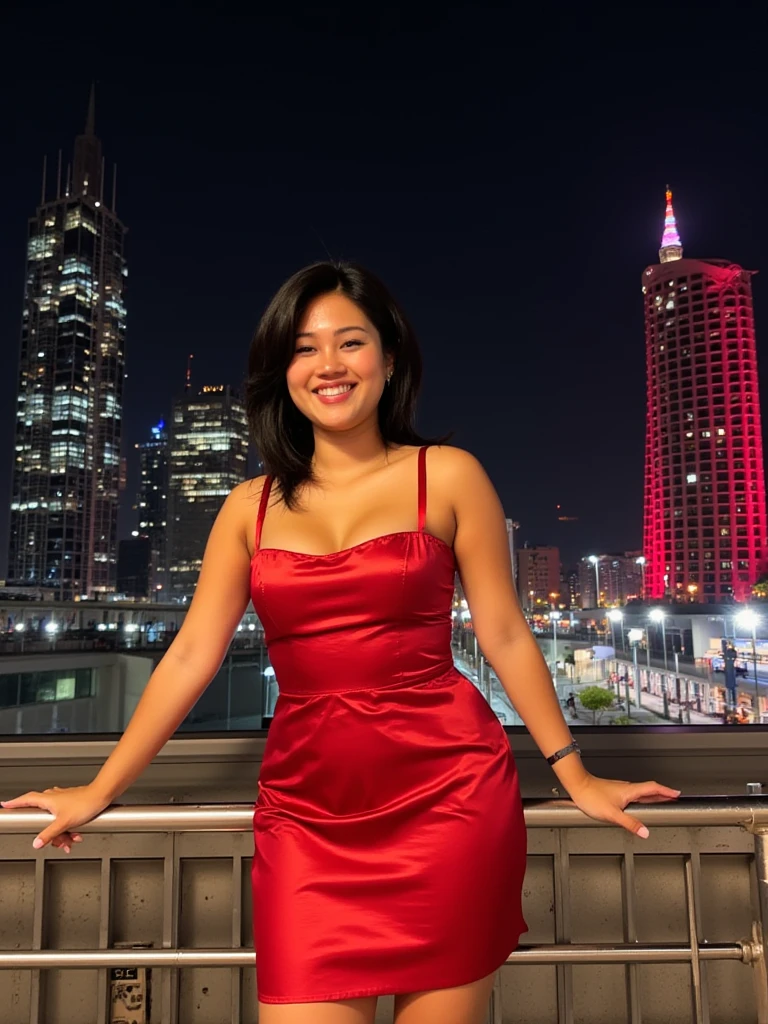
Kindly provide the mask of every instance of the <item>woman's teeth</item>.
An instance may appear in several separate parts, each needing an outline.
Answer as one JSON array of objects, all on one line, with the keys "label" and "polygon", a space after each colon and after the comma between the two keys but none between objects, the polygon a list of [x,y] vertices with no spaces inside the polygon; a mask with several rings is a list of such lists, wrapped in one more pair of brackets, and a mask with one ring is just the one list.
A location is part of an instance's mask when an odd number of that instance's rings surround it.
[{"label": "woman's teeth", "polygon": [[317,393],[326,396],[332,396],[344,393],[352,388],[352,384],[349,384],[336,387],[317,389]]}]

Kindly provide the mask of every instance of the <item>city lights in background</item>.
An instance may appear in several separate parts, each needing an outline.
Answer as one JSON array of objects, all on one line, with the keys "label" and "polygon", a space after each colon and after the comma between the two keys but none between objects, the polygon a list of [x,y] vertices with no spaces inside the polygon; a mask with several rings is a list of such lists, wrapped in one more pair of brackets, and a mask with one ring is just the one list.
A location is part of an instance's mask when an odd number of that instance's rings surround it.
[{"label": "city lights in background", "polygon": [[666,205],[664,227],[662,239],[662,248],[677,247],[681,247],[681,240],[678,231],[672,203],[672,192],[669,186],[667,186],[666,193]]}]

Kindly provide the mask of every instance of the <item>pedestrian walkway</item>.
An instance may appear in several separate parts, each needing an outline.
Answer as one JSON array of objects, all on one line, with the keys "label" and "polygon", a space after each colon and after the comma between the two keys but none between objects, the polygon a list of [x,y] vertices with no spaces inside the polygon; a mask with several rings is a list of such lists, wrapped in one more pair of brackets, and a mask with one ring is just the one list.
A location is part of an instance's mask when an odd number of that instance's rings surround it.
[{"label": "pedestrian walkway", "polygon": [[[678,725],[683,724],[708,725],[721,725],[723,720],[699,712],[693,709],[689,712],[682,708],[682,724],[678,714],[680,707],[674,704],[669,705],[669,719],[664,717],[664,703],[662,698],[648,692],[641,692],[640,700],[641,707],[636,707],[633,702],[628,709],[610,709],[603,714],[600,725],[610,725],[618,718],[622,719],[627,716],[631,719],[631,724],[654,725]],[[577,710],[579,724],[592,724],[592,712],[578,706],[578,693],[588,685],[599,685],[607,688],[607,680],[597,684],[579,684],[571,687],[577,698]],[[625,686],[619,683],[620,701],[625,702]],[[631,684],[629,688],[630,701],[635,701],[634,688]],[[611,687],[614,693],[616,687]]]},{"label": "pedestrian walkway", "polygon": [[[669,704],[669,719],[664,717],[663,698],[642,691],[640,708],[631,703],[629,711],[624,707],[610,708],[601,714],[599,724],[605,726],[614,724],[617,719],[621,719],[621,724],[660,726],[681,724],[678,714],[679,705]],[[502,723],[508,725],[523,726],[523,721],[516,712],[496,675],[485,667],[486,678],[490,677],[490,706]],[[565,676],[558,676],[558,688],[561,693],[573,692],[576,697],[576,718],[572,717],[568,710],[563,710],[569,725],[593,725],[593,713],[582,707],[578,698],[580,692],[589,686],[598,685],[607,689],[607,680],[574,683]],[[487,697],[487,685],[481,687],[477,672],[462,654],[454,650],[454,661],[457,668],[464,675]],[[689,711],[682,709],[682,724],[717,726],[723,724],[722,719],[709,716],[693,709]],[[625,686],[620,683],[620,701],[625,704]],[[630,701],[634,701],[634,686],[629,686]],[[630,720],[629,724],[625,722],[627,716]]]}]

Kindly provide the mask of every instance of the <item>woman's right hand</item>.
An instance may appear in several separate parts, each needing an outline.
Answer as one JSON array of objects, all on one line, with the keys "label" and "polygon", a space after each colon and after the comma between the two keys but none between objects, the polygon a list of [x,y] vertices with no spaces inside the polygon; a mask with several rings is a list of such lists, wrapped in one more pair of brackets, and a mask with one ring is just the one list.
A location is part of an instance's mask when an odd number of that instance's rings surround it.
[{"label": "woman's right hand", "polygon": [[42,792],[32,791],[10,800],[0,801],[0,807],[7,809],[33,807],[45,810],[54,816],[54,821],[40,832],[33,842],[33,846],[37,849],[44,847],[47,843],[70,852],[72,843],[82,841],[82,836],[73,829],[91,820],[110,804],[90,785],[66,788],[55,786]]}]

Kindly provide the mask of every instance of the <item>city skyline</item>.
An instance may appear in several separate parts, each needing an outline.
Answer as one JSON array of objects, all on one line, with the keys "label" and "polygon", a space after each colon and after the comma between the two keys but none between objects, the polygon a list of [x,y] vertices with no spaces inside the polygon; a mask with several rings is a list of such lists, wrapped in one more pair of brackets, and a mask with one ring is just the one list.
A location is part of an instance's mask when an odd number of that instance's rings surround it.
[{"label": "city skyline", "polygon": [[[183,386],[187,354],[195,352],[194,382],[242,380],[249,336],[270,294],[288,273],[328,253],[369,263],[390,285],[415,323],[425,356],[425,383],[418,420],[424,433],[455,429],[454,442],[479,456],[499,492],[507,515],[520,522],[517,544],[555,544],[569,566],[585,553],[634,550],[642,544],[644,399],[643,310],[636,279],[658,246],[664,184],[672,180],[687,249],[698,254],[720,253],[746,267],[761,269],[768,217],[761,187],[762,144],[750,130],[763,109],[756,90],[736,109],[715,91],[703,110],[663,86],[653,70],[664,62],[661,50],[649,49],[642,66],[618,51],[609,59],[613,88],[589,92],[599,82],[581,35],[579,60],[568,62],[565,30],[552,44],[585,96],[578,109],[562,94],[560,81],[530,83],[489,60],[469,67],[460,91],[424,88],[433,53],[458,54],[467,32],[501,40],[488,25],[503,14],[482,12],[468,25],[448,11],[434,24],[389,26],[370,40],[376,54],[400,54],[403,74],[396,84],[376,61],[355,72],[361,83],[348,95],[349,117],[329,121],[320,88],[308,92],[302,56],[325,46],[330,59],[312,73],[330,87],[336,80],[332,55],[357,46],[366,26],[277,18],[263,28],[272,52],[288,39],[297,59],[289,74],[267,55],[259,68],[212,56],[219,76],[197,78],[192,60],[167,69],[149,57],[142,73],[95,64],[84,79],[59,80],[54,100],[35,82],[9,123],[20,156],[4,165],[5,195],[33,204],[42,153],[65,144],[94,76],[97,80],[98,121],[108,151],[120,164],[122,214],[130,225],[131,280],[124,454],[144,437]],[[20,287],[18,210],[6,203],[1,215],[0,330],[15,337]],[[711,54],[686,24],[677,52],[691,72]],[[710,140],[735,132],[743,140],[737,160]],[[759,372],[765,373],[760,347],[762,280],[754,280]],[[364,137],[379,123],[396,143],[390,151]],[[128,537],[134,525],[129,500],[121,514],[120,537]],[[117,47],[142,46],[128,34],[116,40]],[[753,74],[742,50],[739,73]],[[255,102],[268,82],[270,102]],[[665,117],[655,116],[663,92]]]}]

